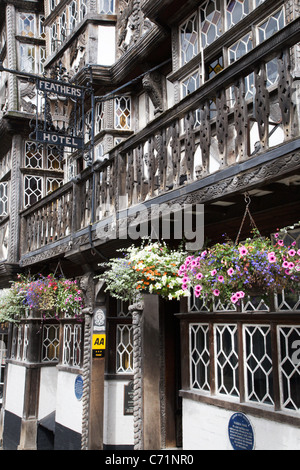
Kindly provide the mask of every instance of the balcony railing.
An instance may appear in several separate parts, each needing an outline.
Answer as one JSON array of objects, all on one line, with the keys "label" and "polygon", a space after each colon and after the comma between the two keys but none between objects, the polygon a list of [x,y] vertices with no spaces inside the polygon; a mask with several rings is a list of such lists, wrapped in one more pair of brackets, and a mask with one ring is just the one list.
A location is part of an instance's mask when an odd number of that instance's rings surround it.
[{"label": "balcony railing", "polygon": [[[152,199],[166,193],[257,157],[272,148],[295,139],[298,134],[296,108],[292,100],[293,77],[290,73],[300,29],[300,17],[283,29],[205,83],[201,87],[155,119],[142,130],[114,148],[105,162],[95,163],[93,167],[84,171],[78,183],[68,183],[22,213],[24,241],[21,251],[21,257],[81,230],[96,221],[103,220],[120,210]],[[267,83],[268,65],[277,63],[278,76],[273,84]],[[250,75],[254,88],[247,90],[247,80]],[[247,101],[244,94],[249,90],[252,94]],[[121,199],[124,206],[118,205]]]}]

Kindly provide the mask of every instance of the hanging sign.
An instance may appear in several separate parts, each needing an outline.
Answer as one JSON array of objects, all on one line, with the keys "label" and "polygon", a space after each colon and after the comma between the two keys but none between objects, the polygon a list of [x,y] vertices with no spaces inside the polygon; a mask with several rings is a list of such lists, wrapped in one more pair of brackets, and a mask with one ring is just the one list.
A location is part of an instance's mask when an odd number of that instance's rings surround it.
[{"label": "hanging sign", "polygon": [[38,130],[36,133],[36,138],[39,142],[57,145],[60,146],[65,146],[79,149],[83,147],[83,140],[82,138],[65,135],[60,134],[52,132]]},{"label": "hanging sign", "polygon": [[230,442],[234,450],[253,450],[254,446],[254,432],[251,424],[248,418],[242,413],[236,413],[231,416],[228,427],[228,433]]},{"label": "hanging sign", "polygon": [[37,83],[37,89],[47,92],[51,93],[55,93],[62,96],[66,96],[76,98],[82,98],[83,96],[83,90],[79,87],[66,83],[58,83],[47,80],[38,80]]},{"label": "hanging sign", "polygon": [[105,353],[106,341],[106,334],[93,334],[92,339],[92,352],[93,358],[104,357]]}]

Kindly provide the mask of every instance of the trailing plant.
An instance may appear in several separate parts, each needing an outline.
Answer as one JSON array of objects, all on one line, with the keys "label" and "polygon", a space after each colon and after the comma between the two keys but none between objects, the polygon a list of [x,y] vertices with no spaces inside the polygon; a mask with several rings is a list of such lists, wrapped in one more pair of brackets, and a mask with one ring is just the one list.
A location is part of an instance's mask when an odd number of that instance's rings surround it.
[{"label": "trailing plant", "polygon": [[172,250],[167,246],[165,242],[152,242],[144,240],[141,247],[132,246],[128,248],[118,250],[124,256],[112,259],[108,262],[99,264],[105,268],[105,272],[97,277],[105,281],[107,285],[106,289],[112,297],[132,302],[139,298],[142,293],[149,293],[158,294],[167,299],[177,299],[182,296],[187,295],[182,289],[181,281],[178,275],[178,269],[186,256],[186,252],[180,250]]},{"label": "trailing plant", "polygon": [[50,315],[63,313],[67,313],[72,316],[80,314],[83,305],[82,300],[81,291],[77,285],[76,280],[68,280],[64,278],[57,279],[52,273],[47,276],[39,275],[35,278],[30,277],[19,274],[18,280],[12,283],[10,289],[5,289],[0,299],[0,321],[12,321],[17,320],[23,316],[30,310],[38,310],[43,312],[43,315]]}]

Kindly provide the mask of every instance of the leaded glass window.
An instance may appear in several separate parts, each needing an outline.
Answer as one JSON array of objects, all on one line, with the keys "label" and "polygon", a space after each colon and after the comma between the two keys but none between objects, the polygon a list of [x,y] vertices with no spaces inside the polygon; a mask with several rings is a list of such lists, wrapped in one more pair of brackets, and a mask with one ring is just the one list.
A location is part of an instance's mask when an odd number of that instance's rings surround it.
[{"label": "leaded glass window", "polygon": [[74,29],[76,25],[78,20],[78,16],[77,1],[75,0],[73,0],[69,6],[69,25],[70,33]]},{"label": "leaded glass window", "polygon": [[287,410],[300,411],[300,356],[299,352],[300,348],[300,327],[290,325],[288,326],[281,326],[277,329],[279,334],[278,339],[280,362],[281,396],[281,407]]},{"label": "leaded glass window", "polygon": [[227,0],[226,14],[227,28],[228,29],[235,25],[240,21],[247,15],[248,15],[250,10],[249,5],[249,0]]},{"label": "leaded glass window", "polygon": [[39,176],[27,175],[24,178],[24,207],[27,207],[33,204],[42,198],[43,194],[42,181],[42,177]]},{"label": "leaded glass window", "polygon": [[267,39],[284,27],[284,13],[283,9],[282,9],[277,12],[271,16],[263,23],[258,26],[258,42],[260,43]]},{"label": "leaded glass window", "polygon": [[0,185],[0,216],[4,216],[8,215],[8,182],[1,182]]},{"label": "leaded glass window", "polygon": [[19,14],[19,34],[26,37],[30,37],[31,38],[36,36],[36,18],[34,14],[30,13],[24,13],[24,12]]},{"label": "leaded glass window", "polygon": [[37,144],[33,142],[27,141],[25,144],[25,167],[28,168],[36,168],[41,169],[43,166],[43,145],[41,144]]},{"label": "leaded glass window", "polygon": [[114,14],[115,11],[114,0],[99,0],[99,13],[104,14]]},{"label": "leaded glass window", "polygon": [[215,325],[215,332],[216,338],[215,347],[216,369],[216,391],[220,394],[237,397],[239,396],[238,358],[237,337],[237,325]]},{"label": "leaded glass window", "polygon": [[42,362],[49,362],[58,361],[59,357],[59,329],[60,329],[59,325],[44,325],[43,328],[42,356]]},{"label": "leaded glass window", "polygon": [[247,326],[244,328],[245,340],[245,352],[246,374],[246,394],[249,401],[266,404],[274,404],[273,399],[273,373],[271,347],[270,326]]},{"label": "leaded glass window", "polygon": [[115,128],[118,129],[129,130],[131,125],[130,123],[131,117],[131,102],[130,97],[122,96],[115,98]]},{"label": "leaded glass window", "polygon": [[202,324],[200,325],[190,325],[190,385],[192,389],[198,389],[204,391],[210,391],[210,385],[209,381],[210,371],[209,337],[209,324]]},{"label": "leaded glass window", "polygon": [[182,65],[190,61],[193,57],[197,55],[199,51],[198,43],[199,39],[198,34],[198,16],[196,12],[195,14],[186,21],[180,28],[180,40],[181,62]]},{"label": "leaded glass window", "polygon": [[123,325],[119,324],[117,327],[117,363],[116,368],[117,373],[132,373],[133,371],[133,325]]},{"label": "leaded glass window", "polygon": [[202,47],[204,48],[213,43],[222,33],[222,18],[221,11],[220,0],[209,0],[200,8],[201,26],[201,37]]}]

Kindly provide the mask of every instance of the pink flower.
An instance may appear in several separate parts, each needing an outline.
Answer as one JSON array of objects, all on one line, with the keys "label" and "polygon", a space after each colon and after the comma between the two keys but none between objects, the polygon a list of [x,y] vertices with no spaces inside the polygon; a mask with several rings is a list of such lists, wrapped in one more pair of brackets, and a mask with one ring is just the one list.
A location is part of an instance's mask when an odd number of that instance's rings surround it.
[{"label": "pink flower", "polygon": [[233,268],[229,268],[227,271],[227,274],[230,276],[232,276],[234,272],[234,269]]},{"label": "pink flower", "polygon": [[239,298],[244,298],[245,294],[243,291],[238,291],[237,293],[236,291],[236,296]]},{"label": "pink flower", "polygon": [[202,290],[202,286],[198,284],[197,284],[194,289],[196,291],[200,292]]},{"label": "pink flower", "polygon": [[218,281],[220,282],[224,282],[224,278],[221,274],[219,277],[218,275]]},{"label": "pink flower", "polygon": [[294,249],[290,249],[288,252],[289,255],[291,256],[295,256],[296,252]]},{"label": "pink flower", "polygon": [[209,273],[213,276],[217,274],[217,270],[215,269],[213,270]]},{"label": "pink flower", "polygon": [[293,269],[295,265],[294,264],[293,262],[289,262],[288,265],[288,269]]},{"label": "pink flower", "polygon": [[243,246],[239,248],[239,252],[241,256],[243,256],[247,254],[248,252],[247,248]]},{"label": "pink flower", "polygon": [[284,244],[283,240],[278,240],[278,245],[283,246]]},{"label": "pink flower", "polygon": [[270,263],[272,263],[276,262],[276,257],[274,252],[270,252],[269,254],[268,252],[268,259]]},{"label": "pink flower", "polygon": [[202,279],[203,275],[202,273],[198,273],[196,276],[196,277],[198,280]]},{"label": "pink flower", "polygon": [[285,261],[282,263],[282,267],[284,268],[288,268],[289,264],[287,261]]},{"label": "pink flower", "polygon": [[213,293],[215,296],[219,296],[220,292],[218,289],[215,289],[213,292]]},{"label": "pink flower", "polygon": [[235,304],[238,300],[239,299],[237,295],[235,294],[234,293],[231,297],[231,302]]},{"label": "pink flower", "polygon": [[187,284],[182,284],[182,290],[187,290]]},{"label": "pink flower", "polygon": [[299,250],[298,248],[297,253],[300,257],[300,249]]}]

